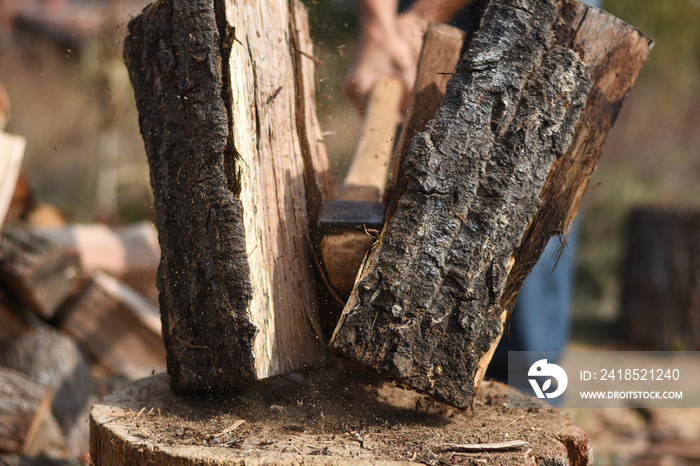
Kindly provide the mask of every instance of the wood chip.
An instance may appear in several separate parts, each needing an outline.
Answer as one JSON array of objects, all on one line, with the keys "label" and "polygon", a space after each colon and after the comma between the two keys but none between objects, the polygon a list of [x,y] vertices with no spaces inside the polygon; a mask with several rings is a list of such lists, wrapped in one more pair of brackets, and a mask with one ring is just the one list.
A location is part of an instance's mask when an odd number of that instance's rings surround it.
[{"label": "wood chip", "polygon": [[247,421],[240,419],[236,421],[231,425],[231,426],[222,431],[222,433],[227,433],[231,432],[235,430]]},{"label": "wood chip", "polygon": [[232,425],[223,430],[219,433],[213,437],[217,438],[234,431],[235,430],[247,421],[240,419],[235,421]]},{"label": "wood chip", "polygon": [[520,440],[496,443],[480,444],[445,444],[439,447],[444,451],[467,452],[501,451],[522,448],[529,446],[528,442]]}]

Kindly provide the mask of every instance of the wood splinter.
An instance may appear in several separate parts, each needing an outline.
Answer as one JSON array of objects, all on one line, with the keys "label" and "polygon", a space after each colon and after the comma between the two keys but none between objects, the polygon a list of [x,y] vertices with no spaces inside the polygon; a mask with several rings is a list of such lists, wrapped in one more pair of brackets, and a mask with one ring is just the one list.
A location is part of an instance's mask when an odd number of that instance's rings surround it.
[{"label": "wood splinter", "polygon": [[477,452],[500,451],[516,449],[528,447],[529,445],[528,441],[516,440],[496,443],[478,444],[445,444],[440,446],[441,451],[468,452]]}]

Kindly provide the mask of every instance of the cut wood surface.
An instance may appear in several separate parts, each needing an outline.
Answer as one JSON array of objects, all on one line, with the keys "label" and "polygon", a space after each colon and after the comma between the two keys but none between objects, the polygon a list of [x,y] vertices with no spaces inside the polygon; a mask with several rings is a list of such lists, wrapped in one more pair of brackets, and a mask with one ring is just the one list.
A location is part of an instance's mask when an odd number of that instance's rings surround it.
[{"label": "cut wood surface", "polygon": [[700,351],[700,285],[698,273],[700,269],[700,210],[688,208],[650,207],[640,208],[630,212],[626,231],[627,249],[623,267],[621,313],[618,324],[618,334],[623,341],[646,350],[669,351]]},{"label": "cut wood surface", "polygon": [[209,401],[175,396],[169,389],[167,377],[160,375],[136,382],[115,392],[94,405],[90,417],[91,461],[102,466],[129,464],[182,465],[344,465],[487,464],[506,465],[588,465],[591,461],[590,441],[585,433],[563,413],[555,409],[536,409],[504,408],[508,398],[508,387],[496,382],[486,382],[477,399],[478,411],[464,412],[347,367],[308,371],[251,383],[227,400]]},{"label": "cut wood surface", "polygon": [[[2,126],[0,123],[0,226],[4,221],[11,203],[20,172],[26,144],[26,140],[22,137],[8,134],[2,131]],[[0,121],[2,116],[0,114]]]},{"label": "cut wood surface", "polygon": [[33,446],[47,417],[51,417],[51,404],[52,392],[50,388],[34,379],[20,373],[0,367],[0,452],[22,454],[37,453]]},{"label": "cut wood surface", "polygon": [[125,42],[125,57],[135,91],[141,129],[149,159],[161,253],[158,281],[164,340],[168,355],[168,370],[176,391],[225,391],[248,381],[319,363],[325,355],[319,322],[309,218],[316,218],[318,205],[330,194],[330,174],[320,140],[313,99],[313,59],[304,7],[293,1],[275,0],[258,4],[207,0],[189,1],[173,0],[154,3],[130,23],[130,33]]},{"label": "cut wood surface", "polygon": [[8,294],[44,319],[52,318],[60,306],[70,293],[80,277],[81,269],[78,255],[74,250],[63,247],[38,232],[20,224],[6,225],[2,233],[2,242],[0,246],[0,284]]},{"label": "cut wood surface", "polygon": [[158,232],[149,221],[131,225],[114,227],[97,224],[74,224],[59,228],[36,228],[43,234],[62,246],[75,250],[78,254],[82,268],[86,274],[102,271],[136,289],[154,302],[158,300],[158,292],[155,283],[158,264],[160,260],[160,248],[158,242]]},{"label": "cut wood surface", "polygon": [[165,351],[161,334],[161,325],[157,308],[141,295],[126,285],[103,273],[96,273],[80,294],[66,304],[60,314],[59,327],[74,338],[96,362],[115,373],[134,379],[148,375],[154,370],[162,370],[165,366]]},{"label": "cut wood surface", "polygon": [[570,0],[492,0],[486,8],[482,21],[448,86],[444,102],[425,131],[414,137],[405,162],[406,181],[395,211],[366,260],[334,334],[331,346],[351,359],[418,390],[462,408],[470,405],[501,335],[521,284],[551,236],[566,231],[574,216],[598,158],[602,144],[651,46],[651,41],[635,29],[604,12]]}]

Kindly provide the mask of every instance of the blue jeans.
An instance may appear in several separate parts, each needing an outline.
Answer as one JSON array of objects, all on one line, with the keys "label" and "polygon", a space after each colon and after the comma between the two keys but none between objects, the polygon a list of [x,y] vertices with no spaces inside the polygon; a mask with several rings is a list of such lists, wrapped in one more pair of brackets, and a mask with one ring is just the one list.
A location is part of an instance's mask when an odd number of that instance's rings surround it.
[{"label": "blue jeans", "polygon": [[566,247],[557,260],[557,250],[562,242],[558,236],[552,237],[548,242],[539,260],[523,283],[510,319],[487,372],[490,377],[507,380],[508,351],[562,351],[568,342],[570,318],[570,309],[575,269],[575,256],[578,233],[577,223],[575,221],[566,241]]}]

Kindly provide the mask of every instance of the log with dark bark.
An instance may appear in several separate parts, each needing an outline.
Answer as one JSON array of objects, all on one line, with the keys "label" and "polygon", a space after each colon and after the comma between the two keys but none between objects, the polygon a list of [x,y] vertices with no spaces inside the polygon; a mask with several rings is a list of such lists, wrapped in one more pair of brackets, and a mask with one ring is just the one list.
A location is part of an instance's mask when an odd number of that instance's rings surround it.
[{"label": "log with dark bark", "polygon": [[0,367],[16,371],[40,381],[52,389],[51,409],[54,417],[66,435],[78,424],[83,424],[85,419],[80,417],[86,412],[93,390],[93,385],[87,360],[80,348],[72,339],[52,328],[45,325],[39,325],[26,330],[0,347]]},{"label": "log with dark bark", "polygon": [[333,337],[331,346],[351,359],[418,390],[462,408],[469,406],[503,331],[504,324],[523,281],[551,236],[565,231],[573,219],[607,133],[650,48],[652,42],[635,29],[604,12],[571,0],[492,0],[486,8],[482,21],[448,86],[444,102],[425,131],[414,137],[404,165],[406,176],[395,211],[366,260]]},{"label": "log with dark bark", "polygon": [[81,274],[81,269],[78,256],[74,250],[63,247],[38,232],[20,224],[14,224],[4,227],[0,252],[0,285],[10,295],[43,319],[51,319],[63,302],[69,295],[77,284]]},{"label": "log with dark bark", "polygon": [[636,209],[630,213],[627,226],[627,250],[623,269],[621,314],[618,326],[619,335],[624,342],[649,350],[675,351],[700,351],[700,211],[688,208],[660,208],[645,207]]},{"label": "log with dark bark", "polygon": [[112,373],[119,374],[131,379],[143,377],[155,370],[162,371],[165,367],[165,352],[157,308],[148,300],[130,287],[103,273],[97,273],[89,281],[81,292],[67,302],[60,312],[57,321],[60,328],[74,338],[86,351],[94,361]]},{"label": "log with dark bark", "polygon": [[61,445],[63,441],[62,434],[51,413],[51,406],[52,390],[35,379],[8,369],[0,368],[0,453],[34,454],[51,449],[55,449],[55,445]]},{"label": "log with dark bark", "polygon": [[314,225],[319,203],[330,195],[331,178],[316,119],[313,97],[313,59],[304,8],[297,1],[275,0],[258,4],[211,0],[168,0],[154,3],[130,23],[124,54],[137,100],[141,130],[149,160],[161,251],[158,285],[168,367],[174,389],[187,392],[225,391],[244,382],[319,363],[326,356],[319,326],[310,225]]}]

